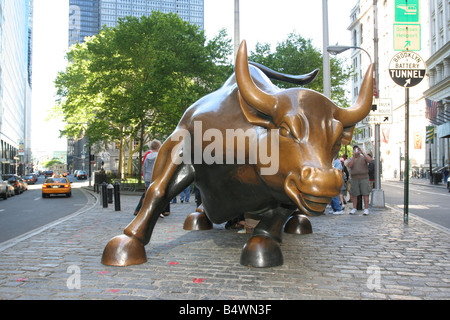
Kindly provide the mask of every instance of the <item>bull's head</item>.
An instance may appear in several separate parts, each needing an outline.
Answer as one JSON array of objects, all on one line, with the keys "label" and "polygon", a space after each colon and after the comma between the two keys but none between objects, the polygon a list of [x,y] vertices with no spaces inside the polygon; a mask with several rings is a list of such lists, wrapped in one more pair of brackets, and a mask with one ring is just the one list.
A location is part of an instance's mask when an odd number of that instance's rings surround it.
[{"label": "bull's head", "polygon": [[332,161],[337,155],[341,145],[350,143],[355,124],[365,118],[371,109],[373,92],[373,64],[369,67],[362,85],[359,96],[354,106],[347,108],[340,108],[325,96],[312,90],[297,88],[282,90],[274,94],[270,94],[263,91],[256,86],[250,75],[245,40],[240,47],[236,60],[236,78],[239,89],[239,96],[241,108],[246,118],[250,123],[270,129],[279,129],[279,170],[276,175],[264,176],[266,183],[275,188],[282,187],[290,199],[304,212],[310,215],[316,215],[321,214],[333,196],[337,196],[343,183],[341,171],[332,167]]}]

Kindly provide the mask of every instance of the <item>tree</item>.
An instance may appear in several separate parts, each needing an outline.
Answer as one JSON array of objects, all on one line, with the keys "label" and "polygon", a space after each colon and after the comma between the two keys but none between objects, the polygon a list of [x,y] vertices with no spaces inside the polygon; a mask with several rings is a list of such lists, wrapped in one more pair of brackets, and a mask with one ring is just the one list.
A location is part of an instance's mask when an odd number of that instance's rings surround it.
[{"label": "tree", "polygon": [[[291,33],[286,40],[280,43],[276,47],[275,52],[272,52],[269,44],[264,44],[258,43],[255,48],[255,52],[251,52],[249,56],[249,60],[262,64],[277,71],[284,73],[297,75],[302,74],[306,74],[323,65],[323,58],[320,51],[313,46],[311,39],[305,39],[300,35]],[[339,106],[344,107],[348,106],[344,86],[352,74],[350,69],[343,66],[341,60],[334,58],[330,59],[331,71],[331,99],[337,101]],[[304,87],[321,92],[323,91],[323,74],[320,72],[316,79]],[[282,88],[288,88],[296,85],[277,81],[273,81]]]},{"label": "tree", "polygon": [[[83,133],[89,137],[89,143],[102,142],[117,142],[120,146],[119,170],[122,174],[125,145],[134,145],[131,140],[137,140],[141,163],[142,147],[151,137],[162,139],[172,132],[187,107],[207,93],[216,89],[223,83],[225,70],[231,70],[231,66],[224,62],[223,55],[231,51],[231,40],[227,40],[224,32],[207,44],[204,34],[197,26],[189,24],[174,14],[164,14],[158,11],[140,18],[128,17],[120,20],[115,28],[103,28],[99,34],[88,39],[82,44],[75,45],[68,54],[69,64],[65,71],[59,74],[55,82],[58,92],[57,111],[67,124],[61,134],[70,137],[78,137]],[[135,149],[128,148],[130,161]],[[89,127],[80,123],[89,123]]]},{"label": "tree", "polygon": [[63,163],[59,160],[60,159],[54,158],[50,160],[42,163],[43,167],[45,168],[49,168],[55,165],[55,164],[59,164]]}]

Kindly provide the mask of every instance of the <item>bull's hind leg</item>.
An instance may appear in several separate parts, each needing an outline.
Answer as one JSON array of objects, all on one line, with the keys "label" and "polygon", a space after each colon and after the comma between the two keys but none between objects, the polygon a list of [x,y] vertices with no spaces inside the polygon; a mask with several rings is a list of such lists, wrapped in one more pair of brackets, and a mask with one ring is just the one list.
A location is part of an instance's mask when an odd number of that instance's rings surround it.
[{"label": "bull's hind leg", "polygon": [[254,230],[253,235],[248,241],[242,250],[240,262],[242,265],[256,267],[275,267],[283,264],[283,257],[280,246],[282,230],[285,223],[293,211],[292,209],[282,208],[280,207],[275,209],[271,209],[262,214],[262,218]]},{"label": "bull's hind leg", "polygon": [[147,261],[145,250],[144,246],[149,242],[155,225],[159,217],[160,213],[169,202],[174,197],[187,187],[194,179],[194,170],[192,165],[186,164],[178,164],[171,158],[173,154],[178,154],[182,151],[180,142],[173,141],[169,138],[162,146],[155,164],[154,173],[151,184],[147,190],[141,209],[133,221],[124,229],[124,234],[114,237],[107,245],[104,250],[102,258],[102,263],[106,265],[121,266],[125,266],[143,263]]}]

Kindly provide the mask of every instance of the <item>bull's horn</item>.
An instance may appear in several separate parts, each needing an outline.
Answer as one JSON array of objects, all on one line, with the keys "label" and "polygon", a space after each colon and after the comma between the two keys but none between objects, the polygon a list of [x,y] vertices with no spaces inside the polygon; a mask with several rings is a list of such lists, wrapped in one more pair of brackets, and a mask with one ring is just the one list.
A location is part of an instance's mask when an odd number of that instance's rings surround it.
[{"label": "bull's horn", "polygon": [[365,77],[360,89],[360,92],[356,102],[352,107],[348,108],[336,108],[335,118],[340,121],[344,127],[348,127],[354,125],[358,122],[364,119],[369,113],[371,109],[373,98],[373,78],[374,64],[372,63],[369,67],[365,75]]},{"label": "bull's horn", "polygon": [[276,98],[272,95],[266,93],[261,90],[256,86],[251,77],[248,64],[247,49],[245,40],[243,40],[239,48],[236,59],[236,64],[235,69],[236,79],[240,93],[244,100],[250,105],[259,111],[267,115],[272,115],[274,106],[276,105]]}]

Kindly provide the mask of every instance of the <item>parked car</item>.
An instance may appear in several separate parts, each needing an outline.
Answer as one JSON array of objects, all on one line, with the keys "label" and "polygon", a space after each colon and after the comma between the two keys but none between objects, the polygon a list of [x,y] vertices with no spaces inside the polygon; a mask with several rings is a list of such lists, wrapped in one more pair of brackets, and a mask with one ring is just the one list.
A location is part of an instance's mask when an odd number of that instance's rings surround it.
[{"label": "parked car", "polygon": [[8,182],[3,180],[1,176],[0,179],[0,198],[1,196],[4,200],[8,200],[7,199],[9,195],[9,187]]},{"label": "parked car", "polygon": [[76,176],[78,180],[83,179],[87,179],[87,173],[84,171],[80,171],[82,170],[78,171],[77,176]]},{"label": "parked car", "polygon": [[31,184],[35,184],[37,182],[37,178],[34,174],[30,174],[25,176],[24,176],[23,180],[29,185]]},{"label": "parked car", "polygon": [[8,181],[8,183],[14,187],[15,193],[16,195],[21,193],[25,191],[25,187],[23,181],[18,175],[14,174],[3,174],[2,177],[2,179]]},{"label": "parked car", "polygon": [[47,178],[42,186],[42,198],[45,198],[50,197],[51,194],[64,194],[68,197],[71,197],[71,185],[67,178],[61,177],[59,178]]},{"label": "parked car", "polygon": [[53,173],[53,171],[51,170],[47,170],[49,171],[44,171],[44,174],[45,178],[50,177],[52,177]]},{"label": "parked car", "polygon": [[7,184],[9,192],[8,198],[9,197],[11,197],[15,195],[15,190],[13,186],[9,184]]},{"label": "parked car", "polygon": [[27,191],[28,189],[28,184],[24,179],[20,178],[20,181],[22,184],[23,191]]}]

